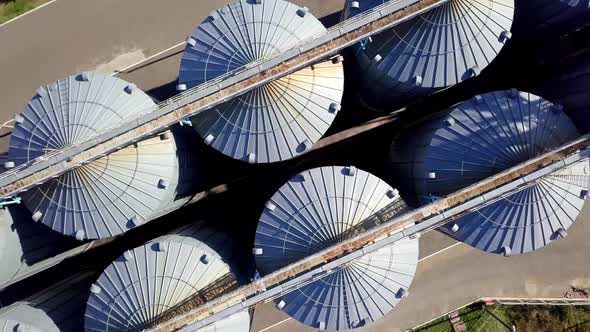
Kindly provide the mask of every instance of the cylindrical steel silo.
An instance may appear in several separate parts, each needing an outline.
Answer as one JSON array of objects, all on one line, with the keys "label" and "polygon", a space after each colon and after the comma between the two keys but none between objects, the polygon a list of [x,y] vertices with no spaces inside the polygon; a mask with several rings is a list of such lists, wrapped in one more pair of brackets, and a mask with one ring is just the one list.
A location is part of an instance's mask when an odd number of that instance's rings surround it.
[{"label": "cylindrical steel silo", "polygon": [[533,90],[536,93],[553,102],[563,106],[563,111],[570,116],[579,130],[583,133],[590,133],[590,51],[586,51],[568,59],[562,62],[552,76],[547,77],[537,82]]},{"label": "cylindrical steel silo", "polygon": [[23,206],[11,206],[0,210],[0,267],[0,289],[14,282],[14,278],[22,274],[26,274],[30,266],[44,259],[54,256],[74,247],[78,243],[74,240],[52,231],[42,225],[36,224],[30,221],[31,215]]},{"label": "cylindrical steel silo", "polygon": [[[392,173],[399,179],[401,192],[416,205],[424,204],[461,189],[559,146],[579,136],[574,124],[559,107],[535,95],[512,90],[487,93],[466,101],[449,111],[439,114],[416,130],[409,131],[399,140],[392,145],[391,156]],[[447,233],[487,252],[501,253],[507,250],[511,254],[523,253],[545,246],[561,227],[564,232],[574,222],[583,202],[581,192],[583,185],[583,167],[574,167],[530,184],[526,188],[476,211],[447,226]],[[553,202],[564,202],[554,206]],[[558,174],[572,174],[565,177]]]},{"label": "cylindrical steel silo", "polygon": [[[378,178],[354,167],[322,167],[306,171],[294,177],[277,191],[267,203],[258,224],[253,252],[255,256],[257,267],[262,274],[267,274],[354,236],[367,229],[378,225],[383,221],[377,216],[384,214],[391,216],[407,212],[407,206],[394,189]],[[277,307],[302,323],[323,330],[344,330],[368,325],[392,310],[407,294],[416,269],[419,248],[417,239],[404,239],[326,273],[312,282],[288,292],[275,300]]]},{"label": "cylindrical steel silo", "polygon": [[516,8],[514,22],[512,31],[515,37],[521,37],[525,38],[534,35],[541,37],[546,33],[555,34],[564,34],[590,24],[590,7],[587,1],[581,0],[570,0],[566,1],[560,0],[516,0]]},{"label": "cylindrical steel silo", "polygon": [[[83,328],[84,303],[88,296],[88,289],[95,275],[93,271],[85,271],[61,281],[50,288],[44,290],[30,297],[7,306],[0,309],[0,331],[13,332],[17,331],[32,332],[42,331],[45,332],[80,332]],[[1,330],[4,326],[5,330]]]},{"label": "cylindrical steel silo", "polygon": [[535,95],[514,90],[495,92],[479,95],[462,103],[450,110],[440,113],[416,129],[411,129],[392,145],[390,156],[394,175],[399,179],[402,195],[413,205],[421,205],[465,187],[541,154],[580,136],[570,118],[557,106]]},{"label": "cylindrical steel silo", "polygon": [[[200,303],[237,285],[231,243],[225,234],[199,223],[184,227],[171,234],[163,236],[125,253],[108,266],[93,285],[86,307],[85,322],[85,329],[91,331],[134,331],[150,328],[183,311],[185,306]],[[249,331],[249,316],[245,319],[238,317],[239,324],[222,323],[235,328],[233,331]]]},{"label": "cylindrical steel silo", "polygon": [[[179,184],[186,180],[179,177],[181,172],[179,159],[187,156],[179,152],[174,134],[169,131],[158,136],[141,141],[75,169],[22,194],[23,201],[32,213],[33,220],[44,224],[61,233],[80,240],[102,238],[120,234],[154,218],[177,203],[176,198]],[[8,154],[8,159],[18,165],[29,162],[38,157],[64,147],[73,146],[146,111],[154,107],[154,103],[150,97],[134,85],[117,78],[93,73],[83,73],[39,88],[24,110],[16,117]]]},{"label": "cylindrical steel silo", "polygon": [[33,326],[31,326],[23,322],[15,320],[9,319],[0,319],[0,332],[16,332],[14,331],[23,332],[43,332],[40,328]]},{"label": "cylindrical steel silo", "polygon": [[[281,161],[294,157],[306,151],[325,134],[340,109],[344,82],[342,63],[336,60],[315,65],[269,83],[192,118],[193,125],[206,143],[227,156],[252,163],[265,163]],[[243,67],[251,62],[271,57],[327,30],[308,10],[282,0],[247,1],[240,0],[212,12],[196,29],[188,39],[180,67],[178,90],[184,90],[212,80],[233,70]]]},{"label": "cylindrical steel silo", "polygon": [[576,220],[581,211],[590,187],[590,161],[586,159],[582,161],[554,172],[519,189],[513,193],[476,210],[455,220],[441,229],[447,234],[474,247],[490,253],[502,254],[508,256],[530,252],[544,247],[553,241],[567,236],[567,230]]},{"label": "cylindrical steel silo", "polygon": [[[489,65],[510,38],[510,32],[514,11],[514,0],[449,0],[448,2],[366,40],[352,48],[361,77],[362,86],[360,97],[368,106],[379,109],[388,109],[401,106],[415,98],[458,83],[475,76]],[[343,18],[353,17],[384,3],[384,0],[347,0]]]}]

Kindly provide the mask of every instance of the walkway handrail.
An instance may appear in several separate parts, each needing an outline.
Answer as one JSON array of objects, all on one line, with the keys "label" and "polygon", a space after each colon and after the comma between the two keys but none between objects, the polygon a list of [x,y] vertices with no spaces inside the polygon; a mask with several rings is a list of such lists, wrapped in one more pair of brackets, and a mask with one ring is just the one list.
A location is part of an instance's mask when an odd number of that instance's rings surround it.
[{"label": "walkway handrail", "polygon": [[269,58],[260,59],[179,94],[162,102],[155,107],[144,110],[138,117],[126,121],[119,126],[110,128],[81,143],[48,153],[22,165],[0,174],[0,198],[9,198],[53,178],[133,143],[165,130],[187,117],[193,116],[265,84],[330,57],[347,47],[444,3],[449,0],[392,0],[334,26],[323,33],[304,41],[285,52],[275,54]]},{"label": "walkway handrail", "polygon": [[287,266],[252,283],[212,301],[157,327],[157,331],[173,331],[189,325],[191,330],[202,327],[282,294],[288,293],[309,280],[362,256],[403,239],[416,237],[425,232],[438,228],[489,201],[515,191],[524,186],[562,168],[589,158],[590,135],[585,135],[536,158],[529,160],[496,175],[492,176],[432,203],[399,216],[390,217],[387,222],[355,237],[335,245]]}]

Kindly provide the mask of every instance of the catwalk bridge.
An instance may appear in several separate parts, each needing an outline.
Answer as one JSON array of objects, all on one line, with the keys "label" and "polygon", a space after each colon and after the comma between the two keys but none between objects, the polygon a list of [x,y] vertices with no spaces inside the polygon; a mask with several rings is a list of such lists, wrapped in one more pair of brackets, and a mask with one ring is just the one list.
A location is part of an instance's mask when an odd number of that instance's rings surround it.
[{"label": "catwalk bridge", "polygon": [[[499,199],[524,188],[544,176],[589,157],[590,136],[586,135],[534,159],[530,160],[418,209],[407,212],[393,213],[390,207],[366,223],[367,227],[355,232],[352,238],[292,264],[240,288],[228,284],[226,280],[219,280],[220,287],[212,287],[207,294],[198,294],[198,299],[184,303],[181,308],[173,308],[175,315],[165,314],[160,321],[167,320],[153,329],[171,331],[180,329],[193,330],[252,307],[261,302],[267,302],[331,273],[334,269],[362,256],[407,237],[418,237],[423,233],[442,226],[469,212],[492,203]],[[262,85],[314,64],[331,58],[335,61],[339,61],[338,53],[345,48],[446,2],[448,0],[393,0],[336,25],[324,33],[304,42],[286,52],[257,61],[166,100],[152,109],[148,109],[136,118],[109,129],[80,144],[54,151],[0,175],[0,197],[6,200],[17,197],[20,193],[136,142],[164,131],[171,126],[201,112],[205,111]]]},{"label": "catwalk bridge", "polygon": [[[1,174],[0,179],[0,198],[7,199],[18,196],[20,193],[67,172],[148,137],[158,134],[173,125],[199,113],[205,111],[267,83],[314,64],[336,56],[345,48],[446,2],[448,0],[393,0],[347,20],[283,53],[253,62],[164,101],[152,109],[148,109],[137,117],[105,131],[88,140],[76,145],[53,151]],[[306,15],[306,9],[301,9],[301,15]],[[332,61],[340,61],[337,57]]]},{"label": "catwalk bridge", "polygon": [[497,200],[524,189],[541,178],[570,165],[583,161],[587,162],[590,156],[590,135],[586,135],[536,158],[529,160],[498,174],[488,178],[425,206],[400,215],[391,213],[389,205],[368,219],[378,219],[382,222],[356,236],[285,267],[245,286],[208,301],[199,302],[198,306],[156,327],[156,331],[175,331],[181,329],[192,331],[261,303],[268,302],[329,274],[335,269],[372,252],[408,237],[413,238],[451,222],[463,215],[491,204]]}]

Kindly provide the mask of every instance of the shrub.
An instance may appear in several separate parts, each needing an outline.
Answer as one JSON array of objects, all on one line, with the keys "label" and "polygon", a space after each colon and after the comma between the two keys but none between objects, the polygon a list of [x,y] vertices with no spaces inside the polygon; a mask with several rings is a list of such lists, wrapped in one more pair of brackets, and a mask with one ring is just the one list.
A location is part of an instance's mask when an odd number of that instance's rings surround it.
[{"label": "shrub", "polygon": [[9,1],[5,3],[0,3],[0,23],[3,23],[24,13],[34,8],[40,4],[45,1],[27,0],[12,0],[14,1]]}]

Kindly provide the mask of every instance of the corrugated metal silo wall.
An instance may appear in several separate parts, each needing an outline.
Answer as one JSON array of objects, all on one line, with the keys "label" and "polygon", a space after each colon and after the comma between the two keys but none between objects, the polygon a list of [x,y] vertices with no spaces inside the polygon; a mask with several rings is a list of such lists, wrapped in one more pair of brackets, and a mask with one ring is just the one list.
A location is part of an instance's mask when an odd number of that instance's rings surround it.
[{"label": "corrugated metal silo wall", "polygon": [[582,133],[590,133],[590,50],[587,50],[572,57],[564,58],[560,64],[556,65],[554,70],[541,78],[532,88],[532,91],[556,103],[560,104],[564,107],[564,111],[571,117],[575,124]]},{"label": "corrugated metal silo wall", "polygon": [[0,309],[0,319],[8,319],[24,323],[24,327],[29,326],[36,327],[42,331],[53,332],[78,332],[83,330],[83,319],[85,303],[89,293],[90,286],[97,273],[90,271],[86,271],[68,278],[51,287],[40,292],[20,302],[13,303],[9,306]]}]

